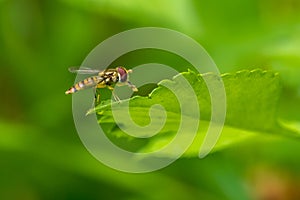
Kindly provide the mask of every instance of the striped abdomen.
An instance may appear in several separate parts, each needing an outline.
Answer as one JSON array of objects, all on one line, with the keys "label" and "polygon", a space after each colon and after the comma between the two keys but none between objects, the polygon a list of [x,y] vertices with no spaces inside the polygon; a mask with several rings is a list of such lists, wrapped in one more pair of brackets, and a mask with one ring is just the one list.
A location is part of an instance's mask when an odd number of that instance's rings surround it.
[{"label": "striped abdomen", "polygon": [[102,80],[104,79],[98,76],[92,76],[94,77],[90,77],[85,79],[84,80],[79,82],[66,91],[65,94],[71,94],[77,92],[77,91],[92,87],[96,86],[101,80]]}]

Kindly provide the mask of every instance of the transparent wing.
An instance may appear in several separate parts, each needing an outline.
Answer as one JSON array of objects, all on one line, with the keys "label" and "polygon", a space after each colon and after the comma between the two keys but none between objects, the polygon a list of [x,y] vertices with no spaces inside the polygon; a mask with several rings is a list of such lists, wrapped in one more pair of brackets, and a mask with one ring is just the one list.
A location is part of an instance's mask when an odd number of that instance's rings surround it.
[{"label": "transparent wing", "polygon": [[96,74],[102,71],[104,70],[94,69],[93,69],[85,67],[79,67],[81,68],[75,67],[71,67],[68,69],[71,73],[86,74]]}]

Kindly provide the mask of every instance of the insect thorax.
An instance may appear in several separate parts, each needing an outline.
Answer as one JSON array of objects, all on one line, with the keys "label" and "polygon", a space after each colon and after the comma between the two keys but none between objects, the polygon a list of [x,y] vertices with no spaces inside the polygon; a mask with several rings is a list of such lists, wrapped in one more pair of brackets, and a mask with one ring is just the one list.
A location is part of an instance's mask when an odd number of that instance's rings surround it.
[{"label": "insect thorax", "polygon": [[118,82],[118,74],[116,70],[114,69],[108,69],[104,71],[99,73],[98,76],[101,77],[102,81],[98,84],[102,84],[100,83],[107,85],[113,85]]}]

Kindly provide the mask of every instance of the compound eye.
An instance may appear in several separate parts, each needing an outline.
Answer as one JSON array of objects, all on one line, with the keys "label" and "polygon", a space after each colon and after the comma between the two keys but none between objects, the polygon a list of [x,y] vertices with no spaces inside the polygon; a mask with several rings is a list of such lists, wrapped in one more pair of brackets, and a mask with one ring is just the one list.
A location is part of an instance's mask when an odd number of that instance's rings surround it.
[{"label": "compound eye", "polygon": [[118,73],[119,77],[118,75],[119,81],[120,82],[126,82],[127,81],[127,77],[128,77],[126,69],[125,69],[122,67],[118,67],[117,69]]}]

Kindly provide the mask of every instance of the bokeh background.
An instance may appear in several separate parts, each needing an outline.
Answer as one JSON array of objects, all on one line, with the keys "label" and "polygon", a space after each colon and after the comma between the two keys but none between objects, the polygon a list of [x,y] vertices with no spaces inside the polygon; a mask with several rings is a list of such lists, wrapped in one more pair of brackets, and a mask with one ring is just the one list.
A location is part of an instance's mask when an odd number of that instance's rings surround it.
[{"label": "bokeh background", "polygon": [[[226,199],[230,200],[253,199],[279,200],[284,199],[300,199],[300,143],[297,139],[273,137],[260,137],[256,140],[230,146],[201,160],[197,158],[184,158],[161,170],[146,174],[127,174],[110,169],[98,162],[84,147],[79,139],[74,126],[71,109],[71,96],[65,96],[64,92],[72,85],[75,78],[66,68],[73,65],[80,65],[89,52],[102,41],[115,34],[133,28],[148,26],[164,27],[176,30],[188,35],[204,46],[222,72],[234,72],[238,70],[259,68],[272,70],[280,73],[283,85],[283,90],[278,108],[278,117],[293,124],[300,129],[300,78],[300,0],[228,0],[224,1],[172,0],[158,0],[148,1],[130,0],[126,1],[116,0],[0,0],[0,149],[0,199],[32,200],[47,199],[210,199]],[[149,62],[164,63],[175,66],[180,66],[180,62],[169,55],[149,51],[145,53],[138,52],[121,60],[123,65],[132,66]]]}]

